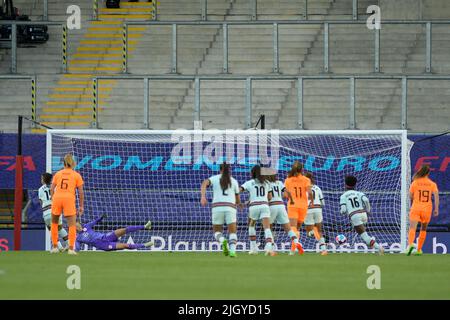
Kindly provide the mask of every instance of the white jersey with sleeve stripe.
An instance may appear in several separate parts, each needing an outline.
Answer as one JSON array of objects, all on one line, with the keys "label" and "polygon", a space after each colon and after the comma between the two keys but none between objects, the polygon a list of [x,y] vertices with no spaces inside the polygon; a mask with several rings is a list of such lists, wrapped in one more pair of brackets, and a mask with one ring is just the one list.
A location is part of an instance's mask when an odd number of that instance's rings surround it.
[{"label": "white jersey with sleeve stripe", "polygon": [[324,206],[325,205],[324,198],[322,191],[320,187],[314,184],[314,185],[311,186],[312,195],[313,195],[312,201],[310,200],[309,199],[308,207],[311,208],[320,208]]},{"label": "white jersey with sleeve stripe", "polygon": [[212,176],[208,179],[213,189],[213,199],[212,204],[213,207],[222,206],[227,206],[236,207],[236,194],[239,194],[239,185],[237,181],[231,176],[231,185],[226,190],[222,190],[222,188],[220,184],[221,174]]},{"label": "white jersey with sleeve stripe", "polygon": [[281,181],[278,180],[274,182],[269,183],[272,190],[272,197],[270,201],[270,203],[271,205],[284,204],[283,199],[283,193],[285,190],[284,183]]},{"label": "white jersey with sleeve stripe", "polygon": [[350,216],[357,213],[370,213],[370,209],[371,209],[369,201],[367,197],[364,193],[354,190],[347,190],[340,198],[340,212],[343,214],[347,214]]},{"label": "white jersey with sleeve stripe", "polygon": [[41,201],[42,205],[42,210],[44,214],[45,214],[47,210],[51,210],[52,201],[51,198],[50,190],[50,186],[46,185],[42,185],[39,189],[38,192],[38,196]]},{"label": "white jersey with sleeve stripe", "polygon": [[269,182],[265,181],[262,185],[258,180],[253,179],[244,183],[241,187],[245,190],[249,192],[249,196],[250,206],[265,204],[267,205],[268,203],[268,193],[272,190]]}]

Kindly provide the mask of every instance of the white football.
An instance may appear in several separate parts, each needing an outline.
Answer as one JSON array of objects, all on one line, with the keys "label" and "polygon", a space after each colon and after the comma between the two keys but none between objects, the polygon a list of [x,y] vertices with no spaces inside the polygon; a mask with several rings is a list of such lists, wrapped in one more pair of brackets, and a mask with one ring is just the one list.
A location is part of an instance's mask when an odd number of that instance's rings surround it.
[{"label": "white football", "polygon": [[346,243],[347,239],[345,235],[341,234],[337,235],[335,239],[337,241],[335,242],[341,245],[345,243]]}]

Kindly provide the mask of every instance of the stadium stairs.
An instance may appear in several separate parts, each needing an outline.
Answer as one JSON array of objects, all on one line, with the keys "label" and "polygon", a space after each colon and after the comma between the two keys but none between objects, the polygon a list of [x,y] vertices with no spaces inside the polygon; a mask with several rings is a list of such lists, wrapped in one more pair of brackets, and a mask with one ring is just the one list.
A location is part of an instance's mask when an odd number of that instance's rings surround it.
[{"label": "stadium stairs", "polygon": [[[92,107],[93,93],[91,80],[93,75],[110,75],[120,73],[122,69],[122,29],[123,21],[135,21],[150,20],[152,16],[152,2],[138,3],[123,2],[120,9],[108,9],[103,6],[99,7],[99,21],[86,21],[87,27],[68,36],[71,37],[69,52],[68,73],[57,76],[57,83],[48,88],[46,100],[41,102],[44,106],[40,111],[39,119],[45,124],[54,128],[90,128],[92,120]],[[99,109],[100,113],[108,108],[109,94],[117,82],[113,80],[105,81],[99,89],[98,98],[101,105]],[[141,36],[140,27],[129,27],[129,51],[131,56]],[[92,1],[85,1],[86,11],[91,12]],[[65,4],[57,4],[54,9],[56,14],[59,8],[64,11]]]},{"label": "stadium stairs", "polygon": [[[122,3],[121,11],[101,9],[99,22],[88,22],[92,1],[81,0],[80,4],[88,27],[78,32],[69,32],[69,74],[54,75],[60,71],[60,29],[51,30],[51,40],[41,48],[19,48],[19,72],[39,74],[38,93],[38,119],[55,128],[86,128],[90,126],[92,97],[90,77],[94,74],[121,74],[121,24],[123,20],[146,20],[151,13],[146,3]],[[323,25],[279,26],[280,60],[280,72],[287,75],[312,75],[323,74]],[[400,127],[401,82],[397,80],[360,80],[356,86],[357,127],[361,129],[391,129]],[[272,75],[272,25],[264,26],[232,26],[229,30],[229,70],[232,75]],[[183,74],[222,74],[222,25],[213,26],[178,27],[178,73]],[[305,129],[348,129],[348,80],[336,81],[305,81],[304,116]],[[140,129],[143,122],[143,81],[104,80],[99,83],[99,124],[101,128]],[[152,81],[150,85],[150,129],[192,128],[194,100],[193,81]],[[425,50],[424,27],[383,26],[381,37],[381,71],[385,74],[420,74],[424,72]],[[360,26],[332,25],[330,29],[330,74],[373,74],[373,33]],[[130,74],[171,74],[171,25],[165,26],[130,26],[130,40],[128,70]],[[201,118],[205,128],[244,128],[244,81],[202,81]],[[409,86],[409,128],[416,132],[447,130],[450,109],[445,105],[449,99],[448,82],[411,82]],[[253,85],[253,111],[254,121],[264,112],[267,128],[296,129],[296,81],[255,81]],[[29,97],[19,93],[30,89],[28,84],[10,82],[6,86],[0,85],[0,91],[9,93],[10,104],[0,100],[0,112],[9,114],[2,128],[7,131],[15,129],[15,113],[29,114]],[[259,20],[296,20],[303,17],[303,1],[285,0],[276,1],[258,0]],[[200,21],[200,1],[176,0],[161,0],[158,10],[158,20],[163,21]],[[249,1],[208,0],[208,20],[219,21],[249,20]],[[311,2],[308,9],[310,20],[351,19],[351,0],[319,0]],[[433,72],[447,74],[450,68],[448,48],[450,44],[450,28],[436,26],[433,30]],[[50,19],[60,21],[66,18],[65,12],[67,2],[50,0]],[[366,16],[365,10],[372,1],[359,0],[359,13],[362,19]],[[0,69],[3,74],[9,67],[8,52],[3,52]],[[423,103],[427,104],[427,122],[422,121]]]}]

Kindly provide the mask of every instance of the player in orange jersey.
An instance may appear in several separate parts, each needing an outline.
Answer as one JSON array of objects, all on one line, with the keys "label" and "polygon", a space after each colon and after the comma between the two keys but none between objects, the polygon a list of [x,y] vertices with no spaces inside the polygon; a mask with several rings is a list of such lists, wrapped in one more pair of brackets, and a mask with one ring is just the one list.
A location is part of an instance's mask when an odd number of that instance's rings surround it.
[{"label": "player in orange jersey", "polygon": [[56,173],[53,178],[50,191],[52,196],[52,214],[51,235],[53,247],[50,253],[55,253],[59,252],[57,247],[58,237],[58,224],[61,213],[63,213],[67,221],[69,229],[69,247],[68,254],[76,255],[74,248],[76,237],[76,190],[78,190],[79,198],[79,208],[78,212],[80,216],[83,214],[84,206],[83,180],[80,174],[74,170],[76,164],[71,154],[67,154],[64,158],[64,168]]},{"label": "player in orange jersey", "polygon": [[[305,219],[308,208],[308,198],[312,200],[311,185],[311,181],[307,177],[303,176],[303,166],[299,161],[295,161],[291,169],[288,174],[288,178],[285,181],[286,194],[284,195],[291,201],[288,201],[288,216],[290,221],[291,229],[296,235],[300,240],[299,231]],[[297,249],[301,255],[304,251],[300,243],[295,246],[298,248],[291,248],[291,251]]]},{"label": "player in orange jersey", "polygon": [[434,196],[434,216],[438,216],[439,212],[439,195],[437,185],[429,177],[430,169],[428,165],[423,165],[414,176],[410,189],[410,196],[412,201],[412,205],[410,211],[410,227],[408,239],[408,247],[406,252],[408,256],[411,254],[415,247],[414,242],[416,233],[416,229],[419,222],[421,223],[421,228],[418,241],[416,255],[422,255],[422,247],[425,241],[427,226],[430,221],[433,207],[432,200],[432,196]]}]

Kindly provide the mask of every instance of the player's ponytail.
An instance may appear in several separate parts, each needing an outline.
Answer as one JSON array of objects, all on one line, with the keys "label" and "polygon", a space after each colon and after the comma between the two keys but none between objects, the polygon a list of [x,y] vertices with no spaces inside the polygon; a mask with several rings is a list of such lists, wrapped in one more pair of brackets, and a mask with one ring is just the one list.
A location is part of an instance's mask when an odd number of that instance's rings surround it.
[{"label": "player's ponytail", "polygon": [[291,169],[288,174],[288,177],[292,177],[297,176],[297,175],[302,173],[303,169],[303,165],[299,161],[295,161],[293,164]]},{"label": "player's ponytail", "polygon": [[426,177],[430,172],[430,168],[429,165],[422,165],[422,166],[416,173],[413,178],[413,180],[420,178]]},{"label": "player's ponytail", "polygon": [[64,158],[64,167],[69,168],[70,168],[74,169],[76,165],[75,160],[74,160],[72,155],[70,154],[66,154]]},{"label": "player's ponytail", "polygon": [[262,184],[265,182],[265,178],[261,175],[261,167],[260,165],[256,165],[251,169],[251,173],[252,179],[254,179],[256,180]]},{"label": "player's ponytail", "polygon": [[224,162],[220,166],[221,175],[220,182],[221,187],[223,191],[224,191],[230,187],[231,187],[231,180],[230,165]]}]

